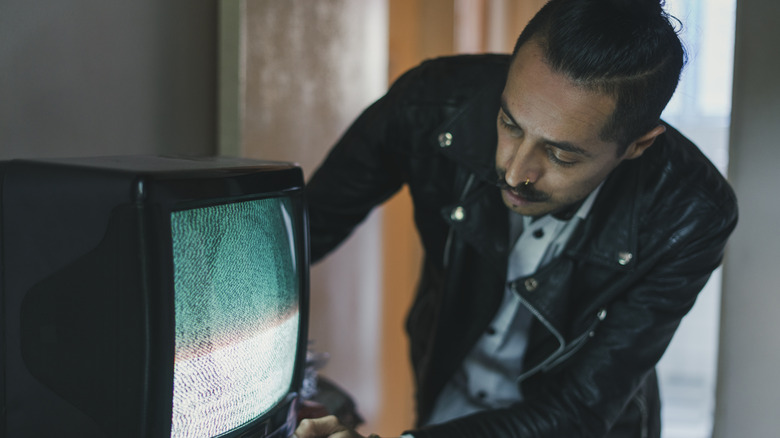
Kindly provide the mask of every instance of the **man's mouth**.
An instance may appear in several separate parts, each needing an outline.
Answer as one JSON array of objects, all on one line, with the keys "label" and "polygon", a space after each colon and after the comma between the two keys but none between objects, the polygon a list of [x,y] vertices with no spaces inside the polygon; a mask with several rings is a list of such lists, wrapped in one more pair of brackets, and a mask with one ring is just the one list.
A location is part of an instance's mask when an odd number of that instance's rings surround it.
[{"label": "man's mouth", "polygon": [[512,187],[505,181],[504,177],[500,173],[496,185],[516,204],[521,204],[542,202],[549,200],[550,196],[543,192],[536,190],[532,184],[527,185],[523,184],[516,187]]}]

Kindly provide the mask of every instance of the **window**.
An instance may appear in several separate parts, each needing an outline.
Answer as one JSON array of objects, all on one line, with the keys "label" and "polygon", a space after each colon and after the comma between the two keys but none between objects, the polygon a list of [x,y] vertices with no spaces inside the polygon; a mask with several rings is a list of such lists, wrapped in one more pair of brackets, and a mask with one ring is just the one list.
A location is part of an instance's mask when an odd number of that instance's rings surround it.
[{"label": "window", "polygon": [[[728,163],[728,143],[730,122],[736,0],[667,0],[667,10],[683,22],[681,35],[688,53],[688,62],[677,91],[663,115],[664,120],[676,127],[698,145],[722,173],[726,174]],[[661,389],[663,438],[702,438],[712,436],[719,332],[721,273],[718,269],[701,293],[693,309],[683,321],[669,348],[658,367]]]}]

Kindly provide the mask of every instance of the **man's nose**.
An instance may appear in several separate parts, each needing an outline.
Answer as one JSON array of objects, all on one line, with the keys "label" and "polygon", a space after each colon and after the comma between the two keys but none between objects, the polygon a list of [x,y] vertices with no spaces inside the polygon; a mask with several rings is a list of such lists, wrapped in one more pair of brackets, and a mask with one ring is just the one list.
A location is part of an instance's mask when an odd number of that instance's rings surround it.
[{"label": "man's nose", "polygon": [[532,184],[537,182],[542,174],[539,159],[534,150],[526,144],[518,144],[506,164],[506,172],[505,179],[508,184],[513,187],[517,187],[524,184]]}]

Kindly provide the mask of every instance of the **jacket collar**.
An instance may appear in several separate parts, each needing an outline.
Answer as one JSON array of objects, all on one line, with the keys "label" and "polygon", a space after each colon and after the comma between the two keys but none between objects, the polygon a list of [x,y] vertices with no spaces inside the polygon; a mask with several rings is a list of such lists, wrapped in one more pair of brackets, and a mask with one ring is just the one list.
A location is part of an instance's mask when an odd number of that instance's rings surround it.
[{"label": "jacket collar", "polygon": [[[497,143],[497,131],[496,123],[500,102],[501,87],[491,84],[481,90],[471,99],[463,104],[450,119],[446,121],[435,132],[437,141],[443,154],[467,168],[479,178],[484,181],[496,182],[495,161],[495,155]],[[448,143],[441,143],[442,138],[448,139]]]},{"label": "jacket collar", "polygon": [[[505,269],[509,235],[508,212],[501,199],[499,189],[495,183],[497,179],[494,162],[497,141],[496,122],[499,107],[501,87],[491,83],[456,110],[455,114],[439,127],[435,136],[441,153],[450,159],[457,162],[460,169],[465,169],[472,177],[471,182],[456,190],[458,201],[443,208],[442,215],[458,235],[485,257],[493,261],[501,272]],[[453,215],[457,210],[459,215]]]},{"label": "jacket collar", "polygon": [[620,270],[631,270],[638,261],[638,242],[640,206],[639,202],[641,186],[640,182],[644,174],[643,157],[629,161],[624,161],[608,176],[595,200],[590,214],[573,235],[565,252],[570,257]]}]

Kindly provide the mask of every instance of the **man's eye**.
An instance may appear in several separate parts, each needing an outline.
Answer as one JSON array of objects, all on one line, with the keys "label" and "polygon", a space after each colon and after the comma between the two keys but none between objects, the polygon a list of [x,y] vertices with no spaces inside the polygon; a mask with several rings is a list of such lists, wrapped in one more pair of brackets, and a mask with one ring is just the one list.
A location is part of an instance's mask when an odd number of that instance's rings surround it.
[{"label": "man's eye", "polygon": [[555,148],[549,147],[547,151],[548,156],[551,161],[556,164],[563,167],[569,167],[574,165],[578,162],[568,158],[564,156],[564,152],[561,151]]},{"label": "man's eye", "polygon": [[519,132],[520,128],[516,125],[510,121],[506,119],[505,115],[500,114],[498,118],[499,120],[500,125],[506,129],[507,129],[514,132]]}]

